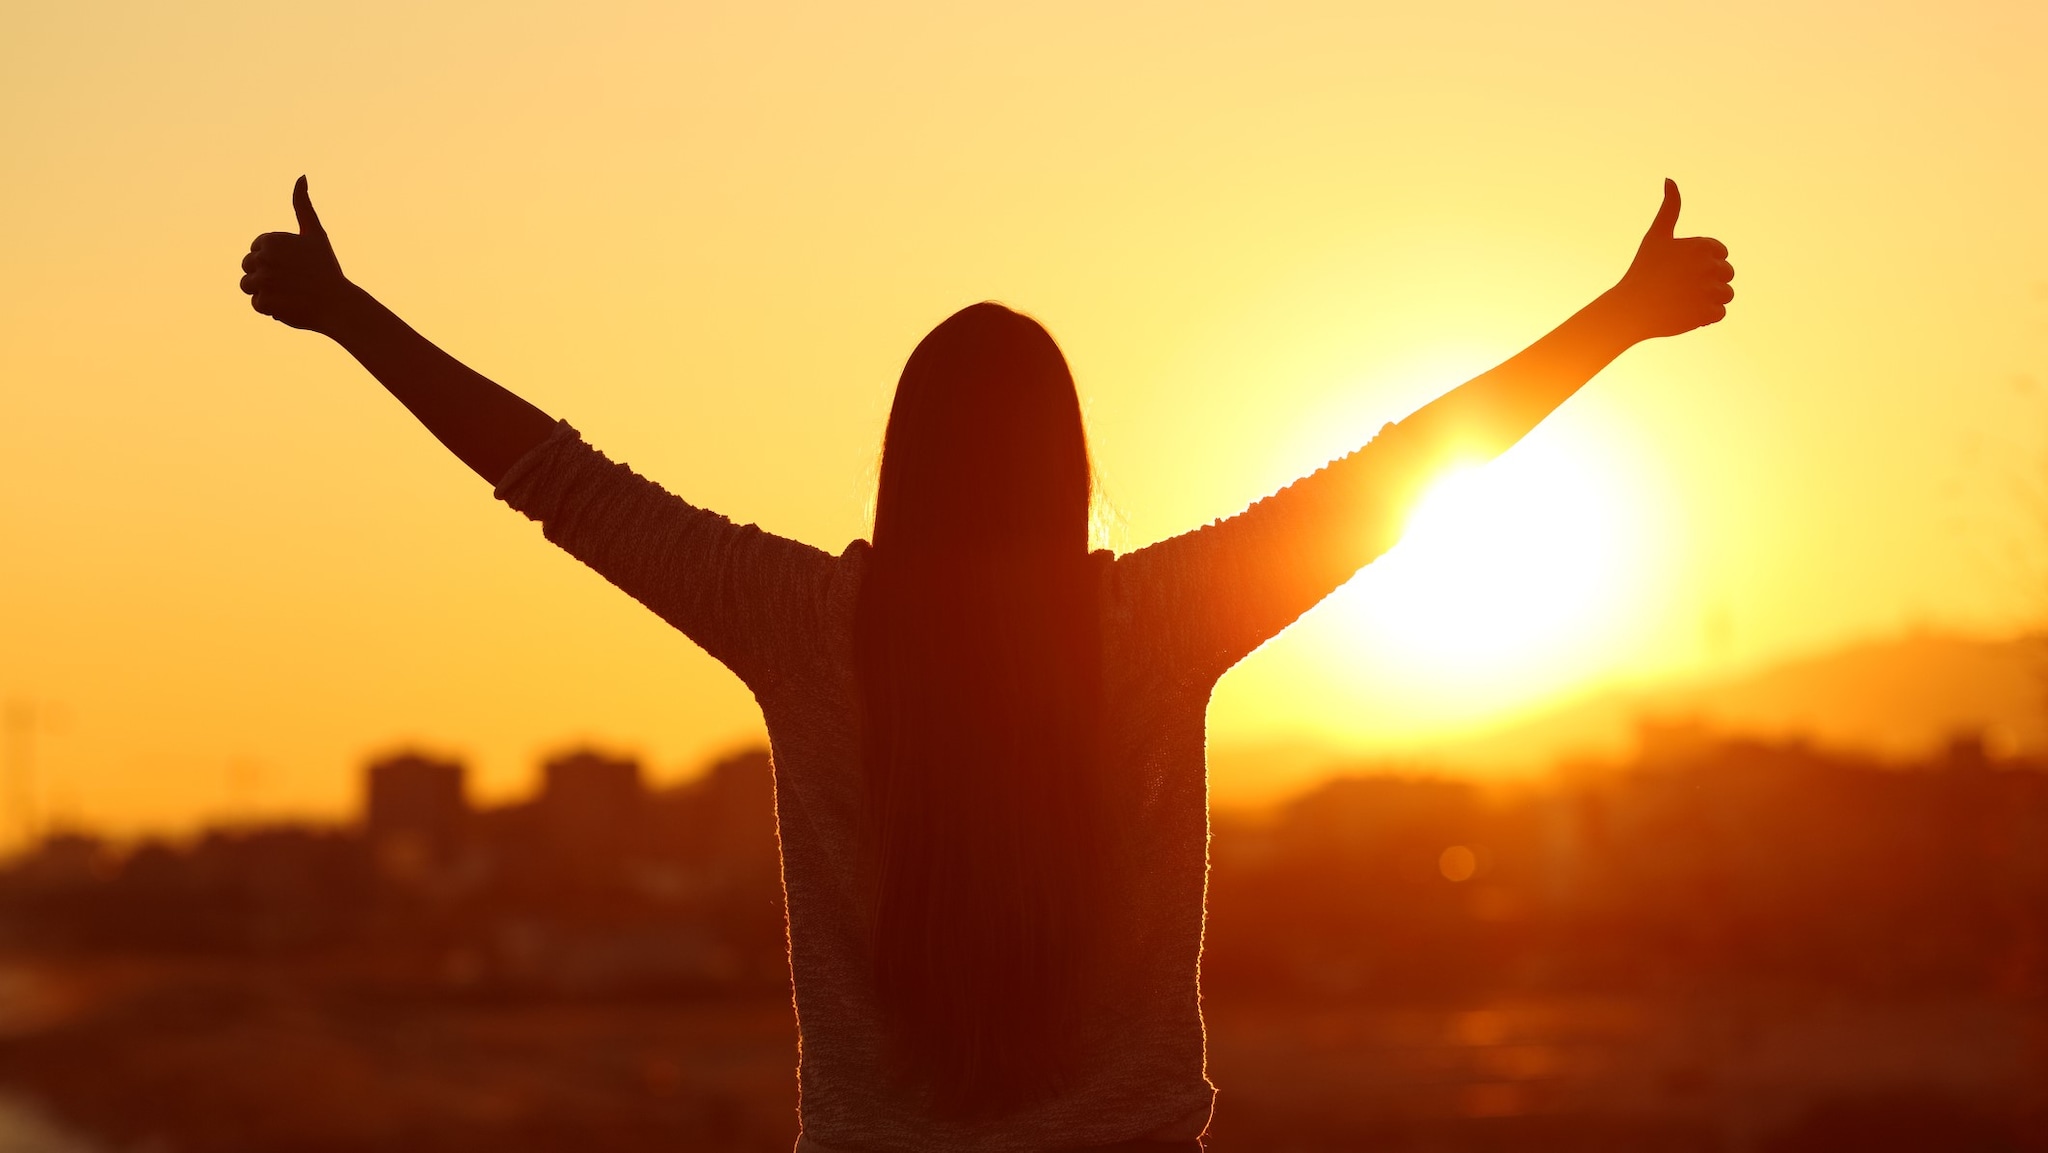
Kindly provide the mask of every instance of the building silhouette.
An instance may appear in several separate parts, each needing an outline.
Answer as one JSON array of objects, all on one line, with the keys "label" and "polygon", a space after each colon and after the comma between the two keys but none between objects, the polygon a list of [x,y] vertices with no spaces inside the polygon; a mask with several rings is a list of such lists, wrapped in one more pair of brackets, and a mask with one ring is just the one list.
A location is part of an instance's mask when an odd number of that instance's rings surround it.
[{"label": "building silhouette", "polygon": [[363,830],[373,857],[384,874],[398,880],[417,880],[452,863],[467,833],[470,819],[464,765],[408,750],[375,761],[365,769]]}]

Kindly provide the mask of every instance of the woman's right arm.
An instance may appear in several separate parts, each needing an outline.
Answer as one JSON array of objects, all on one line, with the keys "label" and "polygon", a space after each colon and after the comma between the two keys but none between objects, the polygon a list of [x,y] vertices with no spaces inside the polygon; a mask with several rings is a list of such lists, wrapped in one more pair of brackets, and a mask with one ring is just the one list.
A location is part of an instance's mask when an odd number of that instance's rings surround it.
[{"label": "woman's right arm", "polygon": [[546,439],[556,424],[545,412],[448,355],[343,275],[327,234],[311,204],[304,176],[294,186],[293,203],[299,226],[298,233],[266,233],[255,240],[243,262],[242,290],[251,296],[253,309],[291,326],[328,335],[350,353],[442,443],[494,487],[520,457]]},{"label": "woman's right arm", "polygon": [[1214,679],[1397,542],[1413,505],[1429,483],[1455,465],[1488,461],[1512,446],[1623,351],[1644,340],[1677,334],[1720,321],[1733,294],[1727,248],[1714,238],[1674,236],[1680,203],[1677,186],[1666,180],[1664,201],[1631,264],[1617,285],[1519,354],[1385,429],[1370,445],[1232,517],[1117,560],[1144,635],[1172,638],[1170,661],[1195,677]]}]

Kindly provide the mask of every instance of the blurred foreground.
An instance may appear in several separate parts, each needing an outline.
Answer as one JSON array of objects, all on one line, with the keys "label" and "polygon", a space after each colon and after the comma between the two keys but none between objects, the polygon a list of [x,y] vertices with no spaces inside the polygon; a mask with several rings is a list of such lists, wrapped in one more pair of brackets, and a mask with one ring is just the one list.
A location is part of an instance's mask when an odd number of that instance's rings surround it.
[{"label": "blurred foreground", "polygon": [[[1726,741],[1684,728],[1646,731],[1637,763],[1499,794],[1440,780],[1367,775],[1333,780],[1272,813],[1217,816],[1205,975],[1218,1106],[1212,1150],[2048,1150],[2048,771],[1994,760],[1967,739],[1925,764],[1886,768],[1807,747]],[[648,790],[634,764],[583,751],[550,762],[541,794],[518,806],[472,809],[459,766],[405,756],[372,767],[361,827],[218,830],[193,843],[116,849],[80,835],[53,837],[0,878],[0,1083],[87,1139],[68,1145],[47,1126],[15,1138],[0,1100],[0,1134],[9,1150],[494,1150],[788,1149],[795,1134],[794,1058],[767,766],[760,755],[736,757],[676,790]]]}]

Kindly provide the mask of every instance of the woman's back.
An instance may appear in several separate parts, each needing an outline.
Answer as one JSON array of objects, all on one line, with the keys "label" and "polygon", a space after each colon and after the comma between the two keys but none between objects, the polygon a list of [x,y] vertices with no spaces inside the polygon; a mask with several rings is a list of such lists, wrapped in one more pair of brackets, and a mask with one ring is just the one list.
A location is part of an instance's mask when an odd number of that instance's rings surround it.
[{"label": "woman's back", "polygon": [[[836,557],[694,508],[584,445],[565,424],[506,475],[498,495],[543,524],[546,534],[691,635],[747,681],[764,713],[772,746],[801,1052],[801,1110],[806,1142],[821,1148],[1043,1150],[1106,1144],[1205,1120],[1214,1093],[1206,1079],[1198,982],[1207,863],[1204,725],[1209,692],[1220,673],[1322,596],[1391,539],[1360,524],[1354,494],[1371,490],[1370,471],[1391,461],[1385,440],[1232,519],[1120,558],[1094,553],[1103,663],[1099,761],[1111,848],[1101,894],[1104,926],[1097,955],[1070,961],[1089,970],[1073,1044],[1078,1074],[1071,1086],[995,1121],[946,1121],[892,1072],[884,1010],[875,997],[861,883],[861,698],[855,653],[855,614],[875,553],[859,541]],[[1363,531],[1331,533],[1333,516]],[[1355,543],[1332,550],[1333,535]]]}]

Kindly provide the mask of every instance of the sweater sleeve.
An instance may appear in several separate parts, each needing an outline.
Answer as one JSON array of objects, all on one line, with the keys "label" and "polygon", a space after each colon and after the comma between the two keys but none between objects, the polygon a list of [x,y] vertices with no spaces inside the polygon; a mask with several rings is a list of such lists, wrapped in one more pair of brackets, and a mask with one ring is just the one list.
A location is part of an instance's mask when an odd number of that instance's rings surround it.
[{"label": "sweater sleeve", "polygon": [[828,553],[694,506],[592,448],[564,421],[552,434],[513,465],[495,491],[498,497],[542,526],[543,534],[689,637],[758,692],[818,653],[820,615],[835,561]]},{"label": "sweater sleeve", "polygon": [[1111,577],[1138,643],[1181,682],[1212,682],[1398,542],[1407,516],[1430,471],[1404,441],[1399,425],[1388,423],[1368,445],[1226,518],[1117,558]]}]

